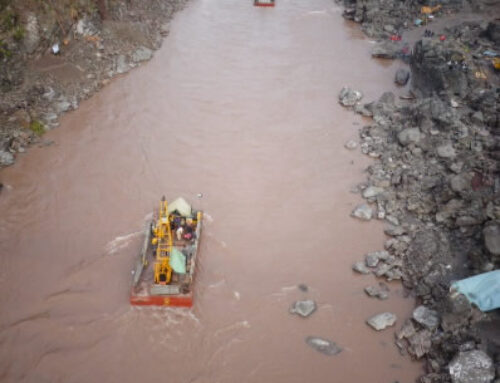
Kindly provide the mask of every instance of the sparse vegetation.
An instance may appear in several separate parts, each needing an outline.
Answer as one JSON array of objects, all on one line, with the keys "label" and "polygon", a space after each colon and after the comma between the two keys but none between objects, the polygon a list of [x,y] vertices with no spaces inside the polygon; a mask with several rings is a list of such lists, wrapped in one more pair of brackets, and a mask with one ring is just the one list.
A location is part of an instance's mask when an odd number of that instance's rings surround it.
[{"label": "sparse vegetation", "polygon": [[10,10],[6,10],[1,16],[1,27],[3,31],[10,31],[15,28],[18,22],[18,17],[14,12]]},{"label": "sparse vegetation", "polygon": [[1,38],[0,41],[0,59],[8,58],[12,57],[12,53],[8,48],[6,42],[4,42]]},{"label": "sparse vegetation", "polygon": [[25,35],[25,30],[22,25],[18,25],[15,29],[13,35],[14,40],[19,42],[19,41],[23,40],[23,39]]},{"label": "sparse vegetation", "polygon": [[40,136],[44,134],[45,132],[45,128],[43,124],[39,121],[37,120],[35,120],[31,122],[29,126],[30,130],[32,130],[36,135]]}]

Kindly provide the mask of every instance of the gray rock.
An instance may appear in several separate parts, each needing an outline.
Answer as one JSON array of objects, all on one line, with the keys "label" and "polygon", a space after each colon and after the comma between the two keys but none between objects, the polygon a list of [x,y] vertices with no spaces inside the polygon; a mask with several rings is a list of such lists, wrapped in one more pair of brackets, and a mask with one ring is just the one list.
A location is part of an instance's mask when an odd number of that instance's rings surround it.
[{"label": "gray rock", "polygon": [[153,55],[153,51],[150,49],[143,46],[140,46],[132,55],[132,61],[136,63],[149,60],[151,59]]},{"label": "gray rock", "polygon": [[305,339],[306,343],[317,351],[329,356],[338,355],[343,349],[335,343],[327,339],[311,336],[309,336]]},{"label": "gray rock", "polygon": [[373,114],[371,110],[367,108],[366,104],[364,105],[363,105],[359,102],[355,104],[353,108],[354,112],[355,112],[362,115],[366,117],[372,117],[373,115]]},{"label": "gray rock", "polygon": [[14,155],[11,153],[7,151],[0,150],[0,166],[8,166],[12,165],[15,161]]},{"label": "gray rock", "polygon": [[117,57],[116,64],[116,71],[118,74],[122,74],[128,72],[130,69],[130,67],[126,61],[126,57],[124,55],[120,55]]},{"label": "gray rock", "polygon": [[384,192],[385,190],[384,188],[373,186],[369,186],[364,190],[362,194],[364,198],[372,198]]},{"label": "gray rock", "polygon": [[372,50],[372,56],[377,58],[392,59],[396,58],[401,48],[400,44],[395,43],[391,41],[383,41],[374,46]]},{"label": "gray rock", "polygon": [[25,28],[25,35],[23,40],[24,48],[28,54],[32,54],[36,50],[40,43],[40,37],[38,20],[35,14],[29,13],[27,17],[27,22]]},{"label": "gray rock", "polygon": [[478,350],[474,350],[472,351],[460,352],[451,362],[449,365],[449,372],[453,383],[489,383],[493,380],[495,376],[493,363],[490,357],[482,351]]},{"label": "gray rock", "polygon": [[365,293],[369,296],[371,297],[375,297],[381,300],[384,300],[388,298],[388,294],[387,290],[374,286],[368,286],[364,288]]},{"label": "gray rock", "polygon": [[85,17],[80,19],[76,25],[75,27],[75,31],[77,34],[85,37],[90,36],[96,35],[98,33],[98,29],[97,28],[87,16]]},{"label": "gray rock", "polygon": [[370,253],[365,255],[365,262],[366,266],[371,267],[375,267],[378,265],[379,261],[379,259],[376,253]]},{"label": "gray rock", "polygon": [[66,101],[62,101],[55,104],[55,109],[57,113],[61,113],[66,112],[70,109],[72,105],[70,102]]},{"label": "gray rock", "polygon": [[393,268],[393,266],[386,263],[379,263],[376,270],[374,272],[377,277],[381,277],[386,276],[389,271]]},{"label": "gray rock", "polygon": [[486,247],[489,252],[495,255],[500,255],[500,225],[497,223],[491,223],[487,225],[483,228],[484,243]]},{"label": "gray rock", "polygon": [[339,94],[339,102],[344,106],[352,107],[353,106],[359,101],[361,100],[363,96],[362,92],[354,90],[350,88],[345,86],[341,90]]},{"label": "gray rock", "polygon": [[466,190],[469,189],[470,183],[470,179],[465,175],[459,174],[452,177],[451,176],[450,182],[450,186],[453,191],[457,192],[461,192]]},{"label": "gray rock", "polygon": [[357,148],[358,147],[358,143],[357,142],[353,140],[348,140],[344,145],[345,148],[349,150],[353,150]]},{"label": "gray rock", "polygon": [[390,236],[399,236],[403,235],[407,233],[406,229],[400,226],[390,225],[391,226],[387,226],[384,230],[384,233]]},{"label": "gray rock", "polygon": [[365,204],[361,204],[354,209],[351,215],[354,217],[358,218],[358,219],[367,221],[371,220],[373,214],[373,210],[372,209],[369,205]]},{"label": "gray rock", "polygon": [[406,85],[409,80],[410,76],[410,72],[407,69],[401,68],[399,69],[398,69],[395,75],[395,83],[401,86],[402,86]]},{"label": "gray rock", "polygon": [[456,152],[454,148],[451,143],[447,143],[447,144],[439,146],[437,149],[437,153],[439,157],[444,158],[453,158],[456,156]]},{"label": "gray rock", "polygon": [[290,309],[290,313],[293,314],[297,314],[303,317],[307,317],[311,315],[317,308],[315,301],[311,300],[304,300],[302,301],[296,301],[292,306]]},{"label": "gray rock", "polygon": [[460,227],[469,226],[473,226],[481,223],[479,219],[469,216],[461,216],[456,219],[455,224]]},{"label": "gray rock", "polygon": [[432,344],[431,337],[433,336],[429,330],[423,330],[416,333],[408,338],[409,345],[409,349],[408,351],[418,359],[425,355],[430,351]]},{"label": "gray rock", "polygon": [[[379,260],[386,260],[389,258],[389,254],[387,251],[383,250],[381,251],[371,252],[367,254],[366,253],[365,260],[366,262],[369,258],[371,264],[375,263],[375,265],[370,267],[375,267]],[[376,259],[376,263],[375,261]]]},{"label": "gray rock", "polygon": [[415,321],[420,324],[432,330],[436,328],[439,324],[439,317],[437,312],[428,308],[423,305],[419,305],[413,312],[412,316]]},{"label": "gray rock", "polygon": [[388,312],[386,312],[375,315],[367,320],[367,324],[377,331],[380,331],[388,327],[392,326],[396,323],[397,319],[396,315],[392,313]]},{"label": "gray rock", "polygon": [[398,133],[398,140],[402,146],[406,146],[412,143],[417,143],[420,141],[421,137],[421,133],[419,129],[420,128],[407,128]]},{"label": "gray rock", "polygon": [[369,274],[370,272],[370,271],[366,266],[364,262],[359,261],[355,263],[354,263],[352,267],[353,270],[359,273],[364,274]]}]

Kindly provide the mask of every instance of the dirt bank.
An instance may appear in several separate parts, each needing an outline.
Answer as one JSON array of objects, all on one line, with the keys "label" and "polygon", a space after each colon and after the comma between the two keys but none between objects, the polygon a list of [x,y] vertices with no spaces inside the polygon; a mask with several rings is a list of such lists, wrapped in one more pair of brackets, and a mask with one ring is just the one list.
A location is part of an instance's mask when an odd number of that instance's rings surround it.
[{"label": "dirt bank", "polygon": [[154,52],[161,44],[163,36],[168,35],[168,24],[173,14],[184,6],[185,0],[156,1],[152,0],[106,1],[80,0],[52,0],[44,2],[29,0],[14,1],[2,0],[0,4],[0,86],[2,94],[0,101],[0,167],[14,164],[16,154],[24,152],[30,143],[44,143],[43,133],[57,126],[60,114],[76,109],[81,101],[89,97],[109,82],[113,77],[126,72],[152,57]]},{"label": "dirt bank", "polygon": [[[457,11],[457,4],[443,5],[426,26],[405,32],[411,20],[423,15],[414,4],[404,15],[379,1],[365,2],[348,2],[344,16],[364,24],[364,30],[382,39],[374,50],[374,56],[390,58],[402,57],[410,64],[409,69],[396,72],[395,81],[403,85],[411,78],[411,94],[398,100],[392,93],[384,93],[378,101],[362,104],[359,93],[345,88],[340,95],[340,101],[350,100],[355,111],[374,119],[360,131],[360,151],[377,160],[368,169],[368,179],[358,188],[378,219],[387,221],[386,234],[390,237],[384,245],[390,256],[376,262],[369,258],[365,261],[377,276],[388,279],[401,278],[405,287],[417,298],[419,306],[397,334],[396,343],[402,352],[409,353],[413,358],[425,360],[427,373],[419,380],[423,383],[473,383],[498,381],[500,377],[500,318],[498,310],[483,314],[462,296],[449,297],[450,285],[454,280],[500,268],[500,91],[498,87],[500,75],[493,67],[492,58],[500,53],[500,22],[483,13],[471,18],[472,13],[460,11],[453,16],[453,22],[440,22],[448,13]],[[498,9],[498,4],[473,4],[474,9]]]}]

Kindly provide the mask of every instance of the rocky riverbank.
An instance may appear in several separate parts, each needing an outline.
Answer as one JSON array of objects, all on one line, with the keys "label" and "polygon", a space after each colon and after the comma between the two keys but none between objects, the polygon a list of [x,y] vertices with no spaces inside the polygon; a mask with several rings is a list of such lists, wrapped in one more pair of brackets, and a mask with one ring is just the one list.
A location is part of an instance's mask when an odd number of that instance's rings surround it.
[{"label": "rocky riverbank", "polygon": [[172,16],[185,5],[186,0],[155,1],[151,0],[105,1],[83,0],[54,0],[43,2],[28,0],[0,0],[0,86],[2,94],[0,101],[0,167],[13,164],[18,153],[24,152],[30,144],[43,143],[43,132],[57,126],[59,115],[78,107],[79,103],[107,84],[114,76],[125,73],[153,56],[153,52],[160,47],[163,37],[168,34],[168,23]]},{"label": "rocky riverbank", "polygon": [[[373,272],[378,278],[399,279],[417,300],[418,308],[401,326],[395,342],[401,351],[425,362],[426,374],[419,379],[423,383],[473,383],[500,382],[500,316],[497,310],[485,314],[470,304],[463,295],[450,295],[451,281],[500,268],[500,75],[494,68],[492,58],[500,52],[500,20],[474,22],[460,22],[453,26],[425,32],[426,27],[421,28],[420,37],[404,57],[409,63],[409,70],[397,73],[395,82],[402,84],[401,77],[411,78],[411,93],[399,100],[391,93],[384,93],[377,102],[361,103],[362,93],[345,87],[340,93],[339,102],[359,113],[371,117],[372,121],[361,129],[359,146],[362,152],[376,160],[367,170],[368,178],[357,188],[367,202],[354,210],[353,217],[370,221],[373,217],[386,221],[385,233],[390,237],[385,244],[385,250],[367,255],[364,261],[356,263],[353,268],[360,273]],[[398,53],[405,43],[402,28],[418,16],[418,9],[409,5],[410,12],[406,14],[397,11],[404,3],[387,7],[383,1],[347,2],[346,17],[362,23],[370,35],[382,38],[375,56],[383,50]],[[352,149],[359,145],[350,141],[345,148]],[[441,12],[449,10],[444,2]],[[452,12],[457,10],[456,4],[452,4]],[[485,4],[476,4],[476,8],[483,8]],[[385,57],[401,57],[397,53]],[[400,37],[389,40],[395,34]]]}]

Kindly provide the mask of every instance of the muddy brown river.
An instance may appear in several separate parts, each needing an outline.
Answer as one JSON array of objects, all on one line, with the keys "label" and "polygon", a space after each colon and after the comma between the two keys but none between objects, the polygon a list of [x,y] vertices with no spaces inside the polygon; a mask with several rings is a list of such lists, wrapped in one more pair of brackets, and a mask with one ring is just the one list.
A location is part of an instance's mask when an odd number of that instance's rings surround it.
[{"label": "muddy brown river", "polygon": [[[337,94],[344,84],[363,90],[369,101],[391,86],[396,64],[381,64],[369,59],[370,42],[341,18],[341,9],[330,0],[279,0],[275,9],[253,8],[251,1],[195,0],[173,20],[170,34],[151,62],[116,80],[74,112],[65,115],[59,128],[44,135],[55,144],[42,148],[35,147],[0,174],[5,187],[0,197],[0,380],[6,382],[184,382],[209,383],[260,382],[411,383],[422,367],[401,356],[393,344],[394,328],[376,333],[364,321],[377,312],[390,311],[398,314],[397,330],[415,302],[404,298],[400,283],[391,284],[390,300],[378,301],[364,296],[363,287],[376,282],[373,276],[354,275],[350,266],[367,252],[381,249],[384,241],[380,223],[361,223],[348,216],[361,197],[348,191],[363,179],[368,160],[343,148],[345,141],[356,138],[363,121],[337,104]],[[163,194],[172,199],[181,195],[206,212],[195,289],[195,304],[192,310],[135,308],[127,303],[132,270],[141,245],[143,224]],[[309,335],[332,339],[345,350],[337,356],[324,356],[304,343]],[[287,313],[292,302],[305,298],[315,299],[320,307],[310,318],[304,319]],[[310,288],[306,293],[296,287],[302,282]]]}]

